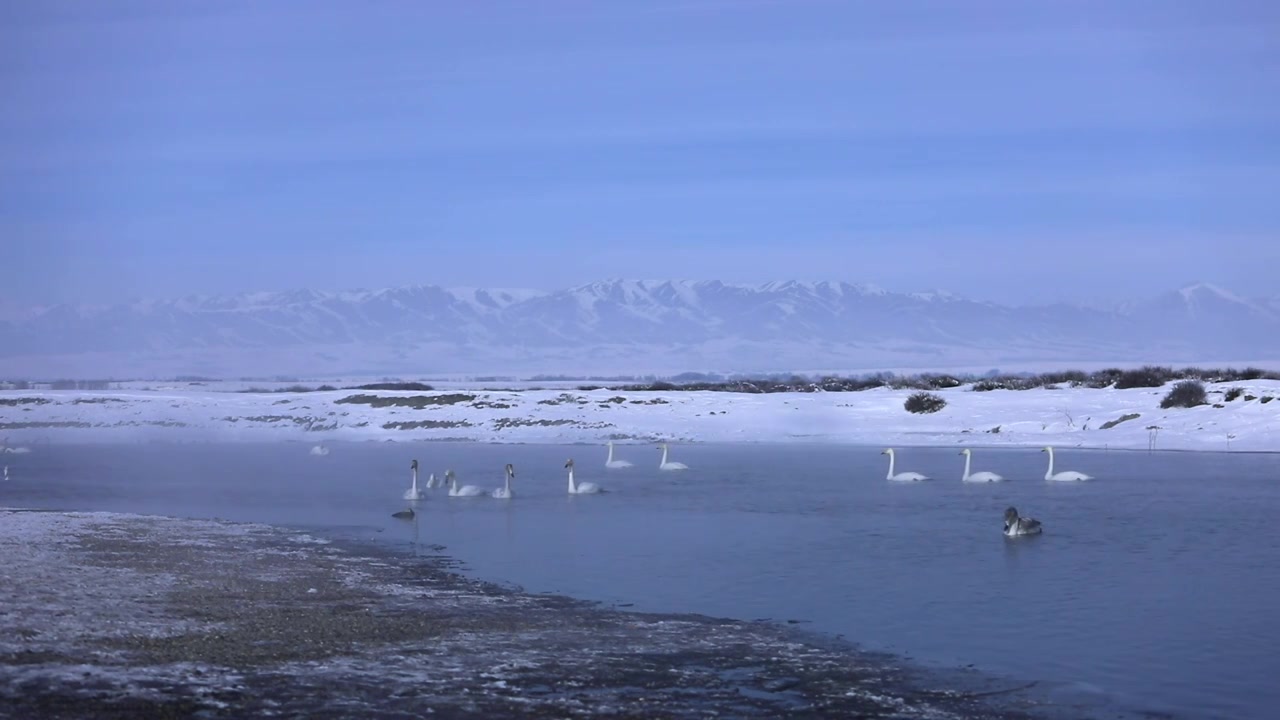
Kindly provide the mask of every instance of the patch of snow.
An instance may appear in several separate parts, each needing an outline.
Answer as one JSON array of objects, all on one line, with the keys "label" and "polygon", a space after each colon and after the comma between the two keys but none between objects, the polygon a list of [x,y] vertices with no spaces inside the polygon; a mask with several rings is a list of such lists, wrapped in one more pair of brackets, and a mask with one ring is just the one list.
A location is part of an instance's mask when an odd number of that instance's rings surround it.
[{"label": "patch of snow", "polygon": [[1195,302],[1196,296],[1201,293],[1208,293],[1229,301],[1246,305],[1252,304],[1246,300],[1226,290],[1214,285],[1207,283],[1197,283],[1192,285],[1181,288],[1178,292],[1189,303]]}]

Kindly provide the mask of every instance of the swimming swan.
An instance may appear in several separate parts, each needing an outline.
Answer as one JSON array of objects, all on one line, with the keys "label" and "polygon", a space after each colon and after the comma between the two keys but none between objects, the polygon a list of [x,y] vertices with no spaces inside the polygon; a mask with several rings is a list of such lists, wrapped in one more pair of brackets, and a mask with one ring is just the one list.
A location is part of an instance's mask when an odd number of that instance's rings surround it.
[{"label": "swimming swan", "polygon": [[659,467],[660,470],[669,471],[688,469],[688,466],[682,463],[668,461],[669,449],[667,443],[661,443],[660,448],[662,451],[662,458]]},{"label": "swimming swan", "polygon": [[1042,530],[1041,523],[1036,519],[1019,517],[1017,509],[1011,506],[1004,513],[1004,535],[1011,537],[1041,534]]},{"label": "swimming swan", "polygon": [[960,454],[966,456],[964,472],[962,478],[962,482],[1000,482],[1005,479],[1001,476],[992,472],[982,471],[970,474],[971,460],[971,450],[966,447]]},{"label": "swimming swan", "polygon": [[419,487],[417,482],[419,465],[415,458],[411,463],[412,479],[412,483],[411,488],[404,493],[403,498],[407,500],[422,500],[425,494]]},{"label": "swimming swan", "polygon": [[314,456],[327,456],[330,452],[329,448],[322,445],[315,445],[310,450],[310,454]]},{"label": "swimming swan", "polygon": [[1045,477],[1045,481],[1063,481],[1067,482],[1092,480],[1092,476],[1082,473],[1074,471],[1063,471],[1055,474],[1053,470],[1054,466],[1054,452],[1052,447],[1047,446],[1041,450],[1049,453],[1049,462],[1047,471]]},{"label": "swimming swan", "polygon": [[493,490],[490,494],[493,498],[502,499],[509,499],[513,497],[513,492],[511,488],[511,481],[515,476],[513,465],[509,463],[505,466],[505,480],[504,487]]},{"label": "swimming swan", "polygon": [[450,469],[445,471],[445,481],[449,484],[450,488],[448,494],[452,497],[469,497],[480,496],[485,494],[483,490],[477,486],[473,485],[467,485],[458,487],[454,470]]},{"label": "swimming swan", "polygon": [[889,467],[887,479],[891,481],[906,482],[910,482],[928,480],[928,477],[919,473],[912,472],[894,473],[895,461],[895,453],[893,448],[887,448],[881,453],[889,455]]},{"label": "swimming swan", "polygon": [[426,488],[431,489],[439,488],[444,486],[444,480],[437,480],[437,479],[434,473],[430,473],[425,486]]},{"label": "swimming swan", "polygon": [[608,442],[608,456],[605,464],[607,468],[624,468],[631,467],[634,465],[630,461],[614,459],[614,443],[611,441]]},{"label": "swimming swan", "polygon": [[587,482],[579,484],[575,483],[574,472],[574,461],[570,458],[565,465],[568,470],[568,494],[597,494],[603,492],[602,488],[593,483]]}]

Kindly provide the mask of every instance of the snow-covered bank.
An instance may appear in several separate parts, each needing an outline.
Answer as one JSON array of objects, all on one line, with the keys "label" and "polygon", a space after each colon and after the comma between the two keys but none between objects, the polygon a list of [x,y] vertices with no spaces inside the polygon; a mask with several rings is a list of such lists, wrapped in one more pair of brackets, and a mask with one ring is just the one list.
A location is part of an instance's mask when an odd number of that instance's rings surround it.
[{"label": "snow-covered bank", "polygon": [[443,557],[375,554],[268,526],[104,513],[57,513],[0,510],[0,718],[99,718],[103,720],[190,717],[530,717],[827,717],[1028,720],[1042,711],[1044,699],[971,672],[936,677],[905,668],[897,658],[860,654],[824,639],[820,644],[779,624],[624,612],[556,596],[527,594],[460,577]]},{"label": "snow-covered bank", "polygon": [[[968,386],[936,391],[948,404],[939,412],[921,415],[905,412],[903,402],[914,391],[883,388],[854,392],[750,394],[720,392],[575,390],[464,390],[409,392],[341,390],[299,393],[225,393],[183,389],[112,391],[0,391],[0,431],[10,446],[48,442],[214,441],[455,440],[507,443],[585,443],[668,440],[694,442],[822,442],[907,445],[957,444],[1029,446],[1051,444],[1068,446],[1146,449],[1152,442],[1158,449],[1280,451],[1280,381],[1259,380],[1208,384],[1210,404],[1193,408],[1160,409],[1160,402],[1170,387],[1116,390],[1081,388],[973,391]],[[1241,393],[1228,402],[1224,395],[1237,387]]]}]

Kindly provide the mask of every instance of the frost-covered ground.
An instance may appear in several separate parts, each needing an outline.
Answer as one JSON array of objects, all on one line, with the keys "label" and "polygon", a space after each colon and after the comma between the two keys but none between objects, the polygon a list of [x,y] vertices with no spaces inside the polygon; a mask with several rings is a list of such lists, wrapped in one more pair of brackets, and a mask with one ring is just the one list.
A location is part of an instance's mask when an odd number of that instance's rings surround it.
[{"label": "frost-covered ground", "polygon": [[[1159,449],[1280,451],[1280,381],[1259,380],[1209,384],[1209,404],[1189,409],[1162,409],[1158,406],[1170,387],[1117,389],[1070,388],[974,392],[967,386],[937,391],[948,403],[942,411],[923,415],[907,413],[902,404],[911,391],[882,388],[857,392],[749,394],[714,392],[653,392],[581,391],[565,388],[537,390],[454,389],[419,392],[341,390],[298,393],[215,392],[195,385],[106,391],[0,391],[0,431],[12,446],[45,441],[225,440],[230,441],[292,440],[319,443],[329,440],[469,440],[483,442],[561,443],[617,441],[768,442],[800,441],[900,445],[946,444],[1147,448],[1152,441]],[[1225,393],[1239,387],[1239,396],[1227,402]]]},{"label": "frost-covered ground", "polygon": [[704,717],[1025,718],[1038,700],[970,673],[949,678],[950,690],[884,656],[858,654],[768,623],[617,611],[555,596],[531,595],[462,578],[440,557],[381,556],[266,526],[101,513],[0,512],[0,718],[318,717]]}]

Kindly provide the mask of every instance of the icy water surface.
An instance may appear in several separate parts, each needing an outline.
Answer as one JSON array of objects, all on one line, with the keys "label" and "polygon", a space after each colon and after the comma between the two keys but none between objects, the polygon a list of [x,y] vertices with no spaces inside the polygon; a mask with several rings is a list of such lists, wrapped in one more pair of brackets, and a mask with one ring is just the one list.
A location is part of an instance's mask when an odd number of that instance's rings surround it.
[{"label": "icy water surface", "polygon": [[[1043,482],[1045,456],[1033,450],[979,450],[973,468],[998,471],[1010,480],[999,485],[963,485],[957,449],[901,449],[897,471],[920,471],[939,479],[919,484],[887,483],[880,448],[774,445],[675,446],[672,459],[689,463],[687,472],[658,472],[658,452],[649,445],[617,448],[636,468],[605,470],[602,447],[374,443],[333,446],[329,456],[310,456],[305,445],[49,446],[7,458],[12,480],[0,487],[0,505],[230,518],[323,530],[336,536],[375,538],[395,548],[440,543],[479,577],[647,610],[696,612],[748,619],[773,618],[943,667],[972,666],[1016,681],[1038,681],[1048,694],[1076,704],[1094,697],[1099,708],[1197,718],[1267,717],[1280,702],[1280,626],[1273,605],[1280,592],[1280,457],[1276,455],[1058,451],[1058,469],[1077,469],[1098,477],[1085,485]],[[498,488],[506,461],[516,464],[515,499],[450,498],[438,490],[419,503],[416,522],[392,520],[390,513],[403,507],[413,457],[430,473],[454,467],[462,483]],[[1000,513],[1009,504],[1045,523],[1044,536],[1008,541],[1000,535]],[[611,493],[569,498],[563,464],[574,456],[580,481],[598,482]]]}]

